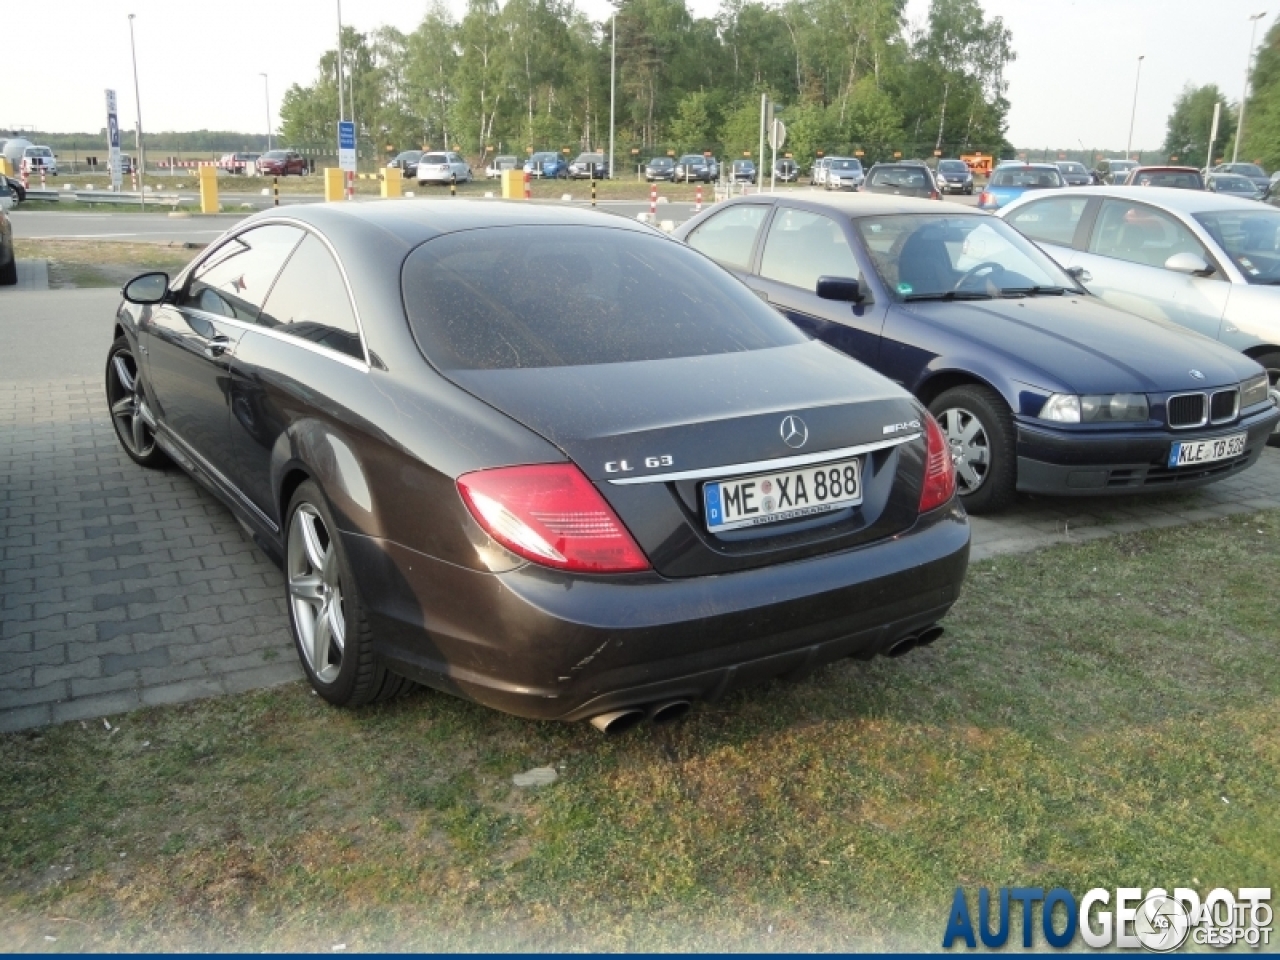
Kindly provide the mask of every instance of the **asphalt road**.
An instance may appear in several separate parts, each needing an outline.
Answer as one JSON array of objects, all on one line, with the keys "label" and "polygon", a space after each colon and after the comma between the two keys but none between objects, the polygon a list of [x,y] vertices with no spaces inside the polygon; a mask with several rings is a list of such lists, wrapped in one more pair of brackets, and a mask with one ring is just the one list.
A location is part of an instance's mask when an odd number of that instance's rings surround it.
[{"label": "asphalt road", "polygon": [[[20,207],[11,213],[15,237],[27,239],[101,239],[163,243],[208,243],[252,211],[174,218],[164,213],[108,212],[65,212],[24,210]],[[678,225],[693,216],[695,204],[684,202],[657,203],[657,222],[669,221]],[[600,201],[597,209],[610,214],[631,218],[649,211],[648,200],[631,201]],[[223,206],[266,200],[254,194],[222,194]],[[321,197],[292,196],[283,204],[321,202]],[[956,196],[947,200],[969,206],[976,206],[976,197]],[[453,202],[443,197],[423,198],[432,202]],[[572,206],[588,206],[589,200],[574,200]],[[377,198],[361,198],[360,202],[379,202]],[[535,201],[553,203],[560,201]]]}]

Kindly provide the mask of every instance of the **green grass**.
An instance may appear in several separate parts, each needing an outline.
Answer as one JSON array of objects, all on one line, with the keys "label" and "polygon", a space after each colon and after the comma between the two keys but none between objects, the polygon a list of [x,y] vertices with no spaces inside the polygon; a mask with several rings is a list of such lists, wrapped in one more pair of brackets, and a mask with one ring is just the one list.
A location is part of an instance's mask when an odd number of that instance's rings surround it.
[{"label": "green grass", "polygon": [[200,250],[194,245],[125,242],[112,240],[76,240],[15,238],[15,251],[18,259],[43,259],[49,262],[50,286],[54,288],[119,287],[137,274],[150,270],[162,270],[176,275]]},{"label": "green grass", "polygon": [[[776,683],[700,707],[683,723],[606,740],[586,725],[533,724],[422,690],[383,707],[351,713],[326,707],[302,685],[129,715],[111,723],[92,721],[0,738],[0,922],[11,949],[352,949],[798,949],[937,948],[954,887],[987,885],[1066,886],[1078,895],[1093,886],[1272,886],[1280,871],[1280,674],[1275,584],[1280,578],[1280,513],[1265,513],[976,563],[942,641],[900,659],[835,665],[798,684]],[[554,785],[524,792],[511,786],[512,773],[553,764],[562,776]]]}]

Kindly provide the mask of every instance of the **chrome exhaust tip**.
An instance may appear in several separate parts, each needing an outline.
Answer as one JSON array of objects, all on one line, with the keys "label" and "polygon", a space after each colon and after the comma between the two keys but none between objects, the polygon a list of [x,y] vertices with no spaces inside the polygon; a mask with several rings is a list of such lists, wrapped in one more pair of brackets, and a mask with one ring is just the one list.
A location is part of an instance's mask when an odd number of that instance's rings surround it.
[{"label": "chrome exhaust tip", "polygon": [[907,653],[917,645],[918,639],[916,635],[907,635],[897,640],[885,650],[885,655],[892,658],[897,658]]},{"label": "chrome exhaust tip", "polygon": [[649,721],[657,726],[674,722],[684,717],[691,709],[690,701],[678,700],[659,704],[653,707],[649,715]]},{"label": "chrome exhaust tip", "polygon": [[930,644],[942,636],[945,630],[942,626],[934,625],[920,632],[917,638],[917,645],[922,646]]},{"label": "chrome exhaust tip", "polygon": [[645,711],[635,708],[630,708],[606,713],[591,718],[589,723],[608,736],[615,736],[625,732],[643,722],[646,716]]}]

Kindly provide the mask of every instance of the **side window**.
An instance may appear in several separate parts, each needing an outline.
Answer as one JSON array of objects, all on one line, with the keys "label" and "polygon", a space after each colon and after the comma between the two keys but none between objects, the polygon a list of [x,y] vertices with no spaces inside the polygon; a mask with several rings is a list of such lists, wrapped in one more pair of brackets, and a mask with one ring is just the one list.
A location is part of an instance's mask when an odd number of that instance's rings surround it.
[{"label": "side window", "polygon": [[1077,227],[1088,203],[1088,197],[1054,197],[1029,204],[1007,218],[1008,222],[1026,236],[1037,241],[1071,247]]},{"label": "side window", "polygon": [[309,233],[288,262],[272,290],[258,320],[260,325],[309,341],[362,360],[364,355],[354,314],[346,287],[337,264],[322,242]]},{"label": "side window", "polygon": [[270,225],[246,231],[222,246],[193,272],[179,305],[212,314],[251,323],[257,319],[259,311],[280,269],[302,236],[301,229],[280,225]]},{"label": "side window", "polygon": [[688,245],[726,266],[749,271],[751,256],[756,239],[769,208],[761,204],[740,204],[713,216],[690,235],[687,241]]},{"label": "side window", "polygon": [[839,224],[828,216],[782,207],[777,212],[770,226],[765,245],[760,272],[763,277],[814,292],[819,277],[824,275],[859,279],[860,272],[855,257]]},{"label": "side window", "polygon": [[1089,252],[1147,266],[1162,267],[1169,257],[1180,252],[1190,252],[1209,260],[1208,255],[1198,240],[1181,224],[1163,212],[1143,204],[1119,200],[1109,199],[1104,201],[1090,241]]}]

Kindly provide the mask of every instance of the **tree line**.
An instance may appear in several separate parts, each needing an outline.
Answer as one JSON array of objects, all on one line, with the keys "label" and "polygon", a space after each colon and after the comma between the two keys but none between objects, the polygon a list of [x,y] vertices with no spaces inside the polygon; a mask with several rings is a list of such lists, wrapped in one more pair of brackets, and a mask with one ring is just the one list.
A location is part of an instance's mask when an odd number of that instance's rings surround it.
[{"label": "tree line", "polygon": [[[1005,67],[1014,59],[1009,32],[999,17],[987,18],[977,0],[931,0],[926,23],[912,30],[905,21],[906,0],[723,0],[714,18],[693,17],[684,0],[616,0],[614,21],[592,22],[568,0],[470,0],[459,20],[438,0],[411,33],[385,26],[364,34],[347,26],[342,34],[343,95],[364,155],[380,156],[399,149],[456,147],[469,155],[606,148],[609,134],[610,60],[616,23],[616,144],[620,167],[630,155],[709,150],[725,157],[757,152],[761,93],[771,96],[789,130],[786,150],[804,165],[820,154],[864,152],[867,158],[1008,152]],[[298,147],[333,147],[338,109],[337,48],[321,55],[313,82],[288,88],[280,109],[282,141]]]}]

